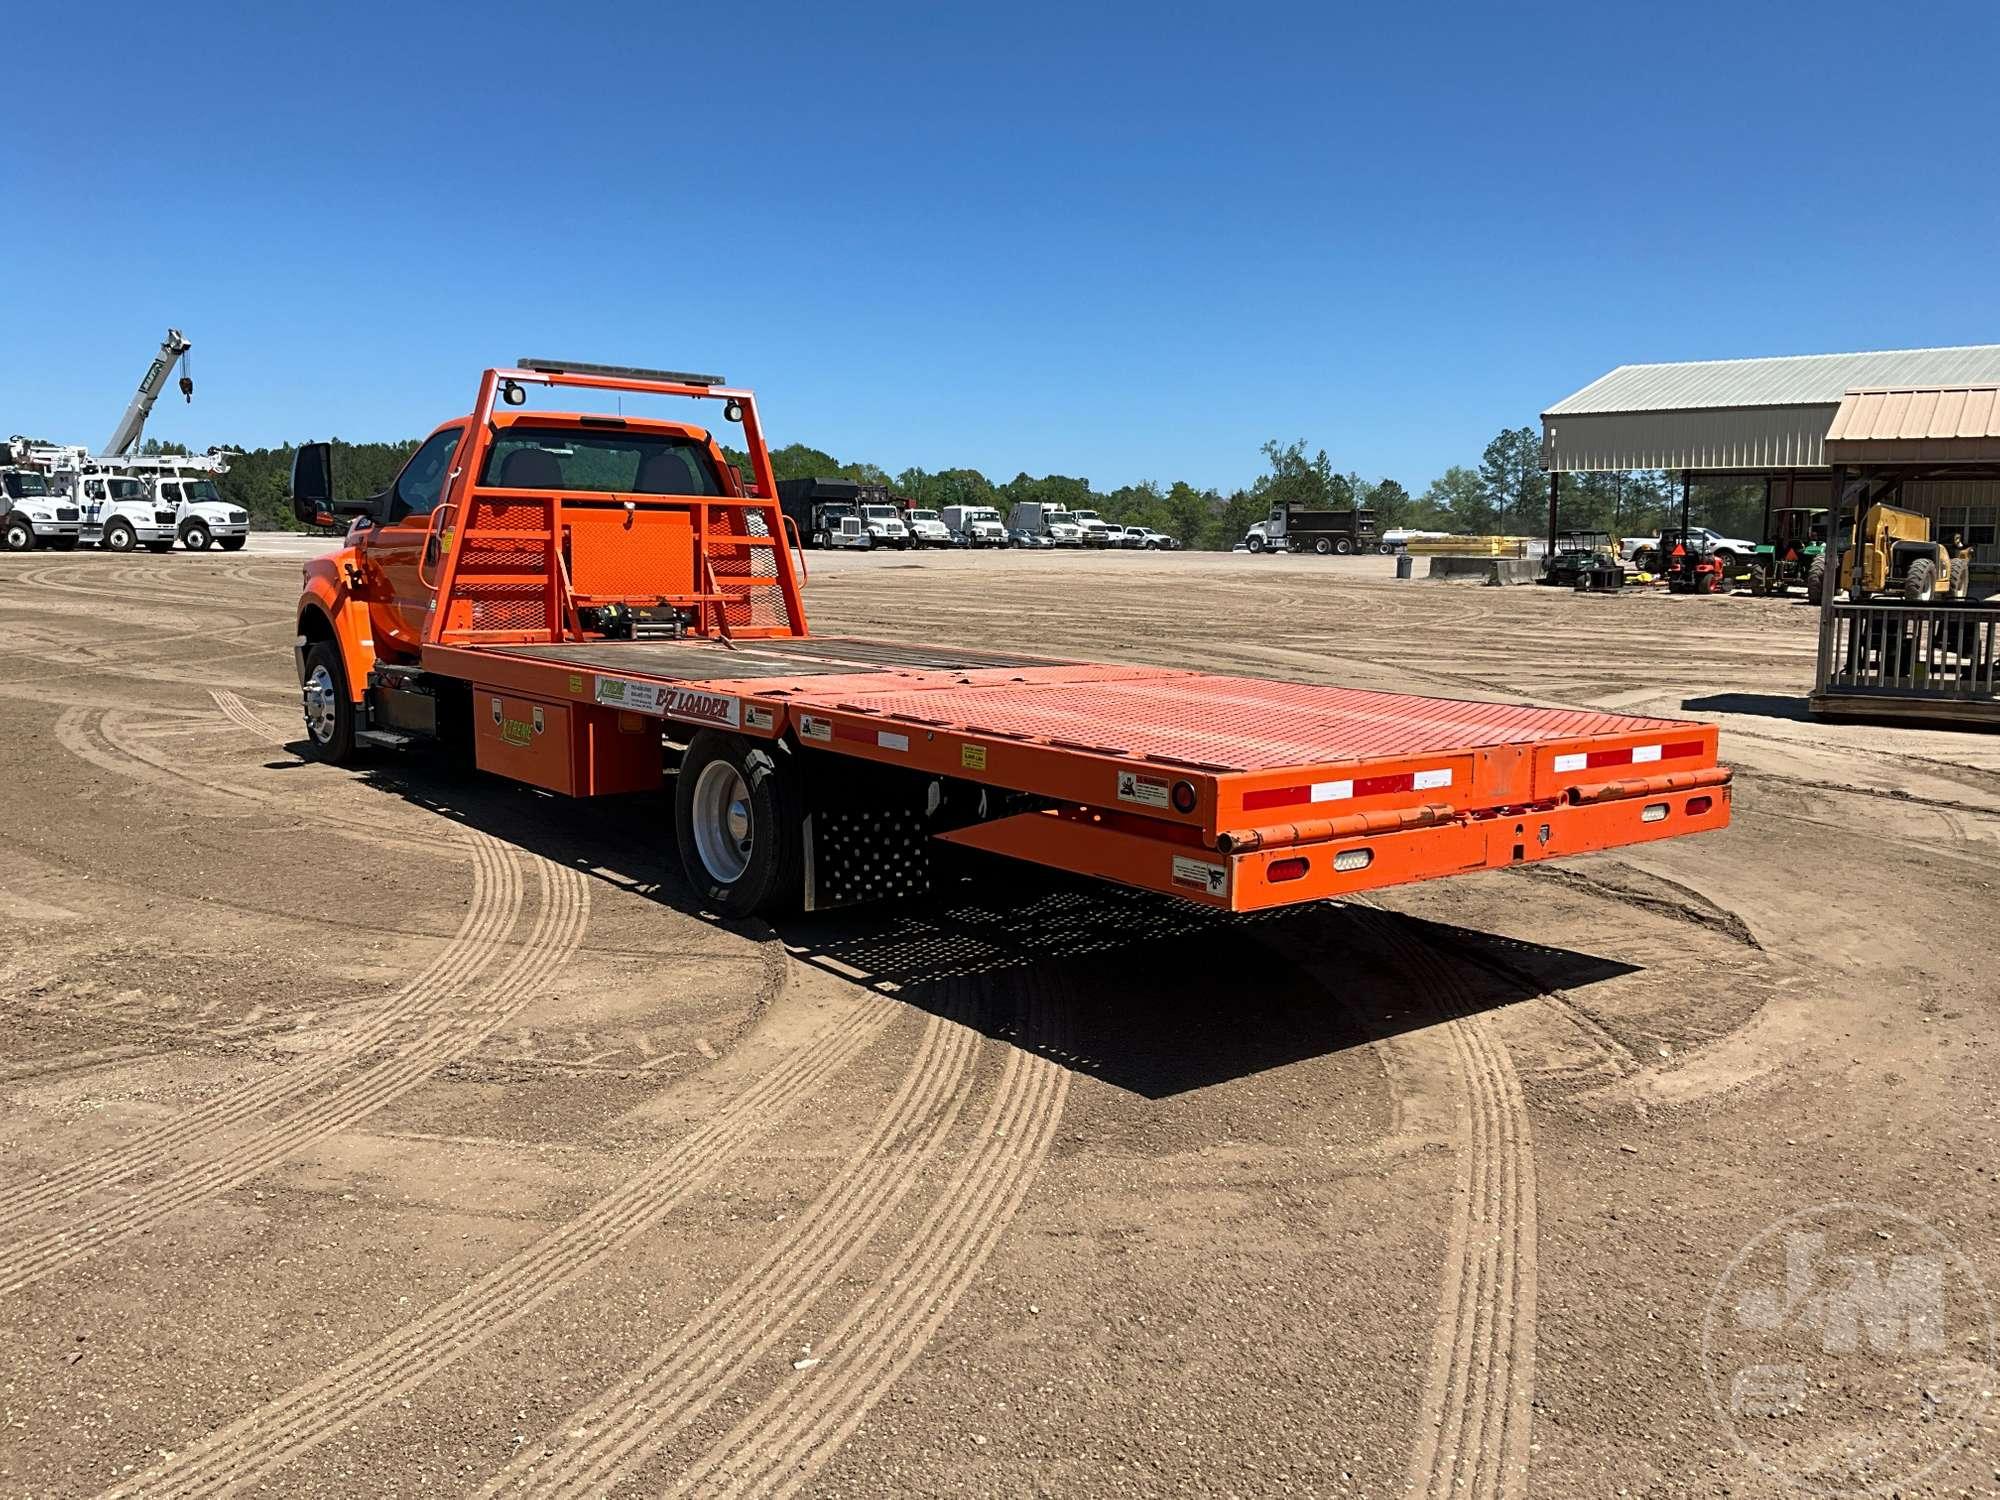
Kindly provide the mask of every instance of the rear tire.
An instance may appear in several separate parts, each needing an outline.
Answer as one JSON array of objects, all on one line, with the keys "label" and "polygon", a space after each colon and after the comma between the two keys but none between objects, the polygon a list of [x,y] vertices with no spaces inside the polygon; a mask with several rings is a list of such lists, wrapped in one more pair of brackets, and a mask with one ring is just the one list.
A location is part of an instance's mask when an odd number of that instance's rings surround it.
[{"label": "rear tire", "polygon": [[156,554],[164,554],[171,551],[174,544],[172,539],[150,542],[146,544],[148,550]]},{"label": "rear tire", "polygon": [[343,765],[351,763],[355,756],[355,706],[350,696],[344,666],[338,648],[330,641],[320,641],[309,646],[304,659],[305,677],[301,685],[308,757],[328,764]]},{"label": "rear tire", "polygon": [[1928,558],[1918,558],[1911,563],[1903,581],[1903,589],[1906,600],[1913,603],[1929,603],[1936,593],[1938,572],[1935,560]]},{"label": "rear tire", "polygon": [[1819,602],[1822,598],[1828,564],[1824,553],[1811,559],[1807,569],[1806,578],[1808,593],[1813,602]]},{"label": "rear tire", "polygon": [[694,889],[726,915],[743,917],[797,909],[803,894],[803,796],[795,754],[780,742],[758,741],[706,729],[693,736],[680,769],[675,792],[675,834],[684,871]]},{"label": "rear tire", "polygon": [[247,536],[233,536],[222,538],[219,543],[220,548],[225,551],[233,552],[242,550],[247,542]]},{"label": "rear tire", "polygon": [[1313,548],[1316,554],[1324,556],[1330,554],[1333,550],[1333,545],[1329,538],[1322,537],[1315,540]]},{"label": "rear tire", "polygon": [[31,523],[25,515],[9,515],[0,529],[0,543],[8,553],[25,553],[33,550],[37,540]]},{"label": "rear tire", "polygon": [[1970,559],[1965,557],[1952,558],[1950,570],[1950,597],[1955,600],[1963,600],[1969,597],[1970,577]]},{"label": "rear tire", "polygon": [[1334,550],[1341,555],[1350,555],[1354,549],[1354,545],[1351,539],[1346,537],[1341,537],[1334,544]]}]

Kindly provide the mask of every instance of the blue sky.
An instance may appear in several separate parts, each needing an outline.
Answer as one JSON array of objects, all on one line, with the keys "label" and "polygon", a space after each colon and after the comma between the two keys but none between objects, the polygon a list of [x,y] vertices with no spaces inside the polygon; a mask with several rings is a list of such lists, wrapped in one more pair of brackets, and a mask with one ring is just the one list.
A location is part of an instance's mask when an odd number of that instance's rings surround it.
[{"label": "blue sky", "polygon": [[194,340],[195,405],[164,397],[149,433],[193,443],[403,438],[465,408],[481,367],[535,354],[716,371],[759,390],[771,436],[885,464],[1084,474],[1102,489],[1145,477],[1230,487],[1252,478],[1265,437],[1305,437],[1345,468],[1421,486],[1610,367],[1625,362],[2000,341],[2000,206],[1990,110],[2000,11],[1990,0],[1890,13],[1877,4],[1441,6],[479,5],[227,6],[42,6],[14,15],[9,53],[88,61],[72,79],[14,91],[0,134],[10,225],[0,244],[0,430],[101,444],[169,322]]}]

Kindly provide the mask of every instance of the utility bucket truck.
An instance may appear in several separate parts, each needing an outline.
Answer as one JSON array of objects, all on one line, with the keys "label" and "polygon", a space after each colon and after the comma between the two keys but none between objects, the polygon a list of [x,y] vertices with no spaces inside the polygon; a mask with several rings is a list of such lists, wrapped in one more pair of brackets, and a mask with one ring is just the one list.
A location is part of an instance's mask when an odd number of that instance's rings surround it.
[{"label": "utility bucket truck", "polygon": [[[439,425],[382,496],[336,502],[326,444],[301,446],[294,473],[294,511],[310,523],[355,516],[345,547],[305,564],[295,649],[311,755],[332,763],[433,738],[464,748],[480,769],[573,797],[673,788],[673,828],[661,828],[702,900],[731,915],[911,896],[929,884],[933,848],[954,844],[1241,913],[1716,829],[1729,822],[1731,772],[1718,764],[1712,725],[1631,715],[1428,697],[1021,655],[977,647],[811,636],[754,395],[708,376],[529,359],[483,373],[470,414]],[[519,411],[529,386],[712,402],[741,427],[752,479],[740,480],[706,427],[602,412]]]}]

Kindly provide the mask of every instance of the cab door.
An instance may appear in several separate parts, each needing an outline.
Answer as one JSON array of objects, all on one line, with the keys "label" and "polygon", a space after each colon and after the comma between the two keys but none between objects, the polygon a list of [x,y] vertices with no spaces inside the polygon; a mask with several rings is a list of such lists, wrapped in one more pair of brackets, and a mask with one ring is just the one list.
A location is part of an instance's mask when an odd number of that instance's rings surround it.
[{"label": "cab door", "polygon": [[381,522],[362,533],[355,545],[369,605],[376,654],[409,660],[418,657],[437,576],[439,540],[432,517],[442,498],[461,430],[454,427],[434,433],[409,459],[385,498]]}]

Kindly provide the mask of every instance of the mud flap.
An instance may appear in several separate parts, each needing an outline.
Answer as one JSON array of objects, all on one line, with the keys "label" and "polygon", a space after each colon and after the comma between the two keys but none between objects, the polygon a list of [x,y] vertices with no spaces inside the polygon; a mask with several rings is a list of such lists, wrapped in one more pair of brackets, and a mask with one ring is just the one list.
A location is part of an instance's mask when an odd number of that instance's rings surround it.
[{"label": "mud flap", "polygon": [[926,894],[935,885],[933,780],[890,768],[878,768],[850,758],[810,754],[806,755],[803,909],[817,911],[886,899],[898,899]]}]

